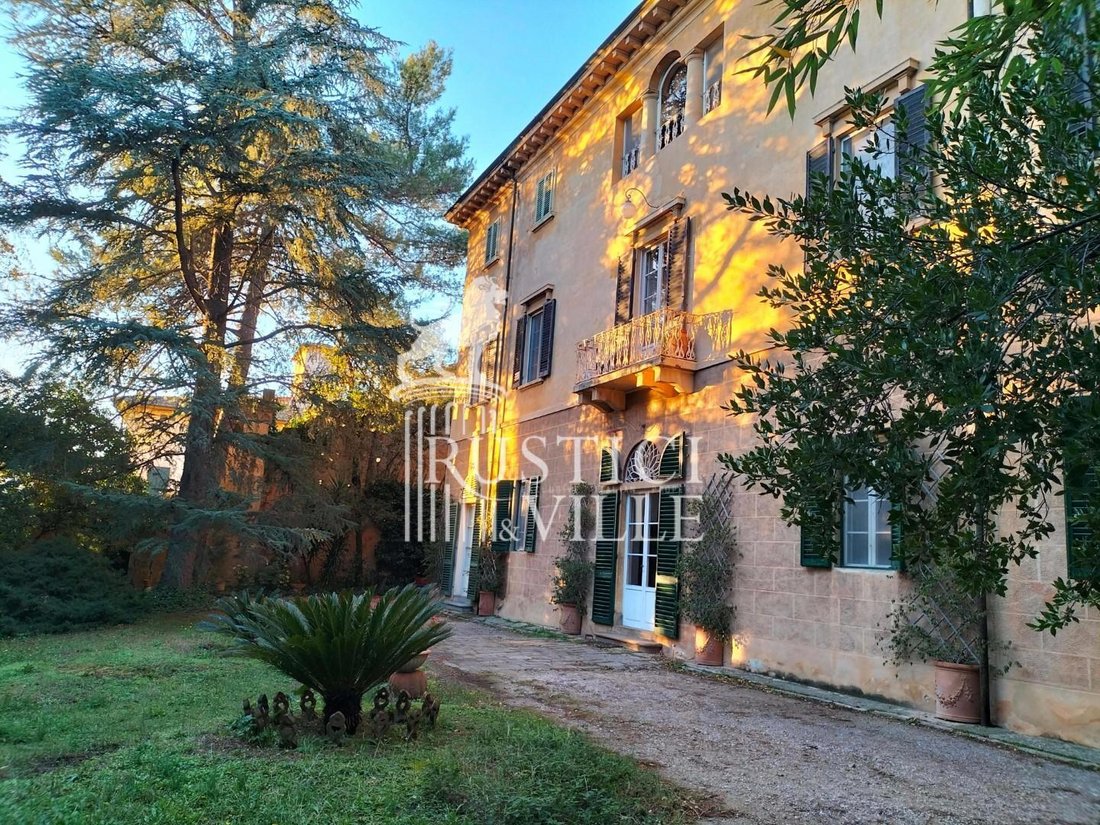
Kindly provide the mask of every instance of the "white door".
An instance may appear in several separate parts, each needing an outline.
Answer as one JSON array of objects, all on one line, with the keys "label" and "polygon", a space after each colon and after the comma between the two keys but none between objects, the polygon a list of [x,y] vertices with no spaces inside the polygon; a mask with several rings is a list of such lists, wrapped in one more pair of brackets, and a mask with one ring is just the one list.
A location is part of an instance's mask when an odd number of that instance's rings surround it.
[{"label": "white door", "polygon": [[460,598],[466,598],[468,588],[474,538],[474,525],[475,505],[466,503],[462,508],[461,527],[457,544],[457,556],[454,569],[459,573],[454,576],[454,581],[451,595]]},{"label": "white door", "polygon": [[654,629],[656,564],[658,525],[658,494],[654,492],[628,494],[626,501],[626,523],[622,609],[622,621],[624,626],[645,630]]}]

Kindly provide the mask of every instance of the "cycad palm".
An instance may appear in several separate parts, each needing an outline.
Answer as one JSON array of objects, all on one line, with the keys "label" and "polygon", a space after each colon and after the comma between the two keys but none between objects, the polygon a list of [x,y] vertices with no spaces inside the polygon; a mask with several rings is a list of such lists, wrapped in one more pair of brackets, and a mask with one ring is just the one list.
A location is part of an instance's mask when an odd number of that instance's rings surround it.
[{"label": "cycad palm", "polygon": [[410,659],[451,635],[445,624],[430,623],[437,603],[413,586],[387,591],[373,609],[368,596],[330,593],[294,599],[254,598],[244,594],[220,600],[217,604],[218,611],[199,627],[229,636],[238,642],[229,652],[264,661],[323,696],[325,721],[338,710],[345,715],[349,731],[354,732],[360,722],[362,697],[367,690],[380,683]]}]

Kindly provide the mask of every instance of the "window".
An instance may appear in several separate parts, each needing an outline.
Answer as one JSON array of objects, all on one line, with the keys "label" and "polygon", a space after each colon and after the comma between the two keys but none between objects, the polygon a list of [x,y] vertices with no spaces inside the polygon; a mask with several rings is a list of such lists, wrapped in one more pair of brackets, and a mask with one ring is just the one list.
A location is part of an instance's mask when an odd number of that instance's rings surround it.
[{"label": "window", "polygon": [[521,386],[547,377],[551,373],[553,349],[554,325],[556,302],[553,298],[547,298],[538,302],[531,301],[525,308],[525,313],[517,321],[513,382],[514,386]]},{"label": "window", "polygon": [[553,213],[554,201],[554,172],[550,172],[538,180],[536,187],[535,223],[538,224],[550,217]]},{"label": "window", "polygon": [[[844,136],[840,142],[842,163],[847,167],[855,157],[872,172],[877,171],[884,179],[894,179],[896,172],[896,161],[893,134],[889,119],[874,129],[867,129]],[[864,195],[858,182],[856,186],[857,195]]]},{"label": "window", "polygon": [[524,355],[521,379],[523,383],[538,379],[538,368],[540,357],[543,319],[544,311],[540,309],[526,316],[525,333],[523,344]]},{"label": "window", "polygon": [[534,514],[538,507],[539,491],[541,484],[541,478],[535,477],[530,479],[502,480],[497,483],[495,498],[495,509],[492,548],[495,552],[505,552],[521,550],[533,552],[537,541],[538,525]]},{"label": "window", "polygon": [[842,561],[844,567],[893,568],[893,534],[889,520],[890,502],[869,486],[847,491],[844,507]]},{"label": "window", "polygon": [[498,241],[500,221],[496,220],[487,227],[485,235],[485,253],[484,262],[487,266],[499,258]]},{"label": "window", "polygon": [[667,257],[667,240],[642,250],[640,258],[638,293],[640,297],[639,314],[644,315],[657,311],[665,304]]},{"label": "window", "polygon": [[639,494],[632,494],[627,498],[625,563],[626,585],[634,587],[656,588],[657,567],[658,515],[658,492],[647,492]]},{"label": "window", "polygon": [[706,47],[704,54],[703,109],[704,115],[716,108],[721,103],[721,91],[723,40],[720,36]]},{"label": "window", "polygon": [[667,71],[660,87],[659,107],[660,117],[658,140],[658,148],[664,148],[683,132],[687,94],[687,69],[684,63],[675,63]]},{"label": "window", "polygon": [[620,162],[620,177],[625,177],[638,167],[640,156],[641,134],[641,109],[637,108],[633,113],[620,118],[621,141],[622,151]]},{"label": "window", "polygon": [[494,383],[493,378],[496,366],[497,341],[495,338],[483,343],[474,345],[470,351],[470,404],[478,404],[487,400],[491,394],[491,388]]},{"label": "window", "polygon": [[163,496],[167,494],[170,478],[170,468],[166,466],[155,466],[149,469],[147,477],[147,490],[150,495],[158,495]]}]

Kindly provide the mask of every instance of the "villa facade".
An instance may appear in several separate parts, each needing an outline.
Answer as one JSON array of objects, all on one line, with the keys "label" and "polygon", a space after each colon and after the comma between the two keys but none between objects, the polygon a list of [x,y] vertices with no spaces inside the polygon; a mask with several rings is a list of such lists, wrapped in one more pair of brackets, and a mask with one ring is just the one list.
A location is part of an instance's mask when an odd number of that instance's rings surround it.
[{"label": "villa facade", "polygon": [[[757,298],[771,263],[800,268],[802,253],[727,208],[720,194],[735,187],[778,196],[804,191],[810,172],[832,173],[868,139],[851,126],[843,88],[877,89],[887,99],[887,115],[903,106],[919,118],[923,79],[938,42],[973,13],[967,0],[887,2],[882,21],[868,13],[861,22],[858,52],[844,49],[820,75],[813,97],[803,88],[792,120],[781,107],[767,116],[768,92],[759,79],[741,72],[749,35],[767,30],[774,8],[737,0],[645,0],[454,205],[447,218],[470,233],[460,361],[475,378],[471,393],[452,425],[459,448],[453,463],[466,484],[452,483],[457,538],[442,578],[447,592],[459,598],[476,588],[475,544],[505,515],[522,526],[509,538],[496,537],[498,549],[508,549],[506,585],[497,612],[506,618],[553,626],[559,617],[550,599],[561,514],[552,512],[580,479],[596,489],[599,511],[615,529],[595,544],[596,575],[584,631],[659,643],[669,657],[694,657],[694,629],[678,615],[675,544],[658,541],[669,491],[697,493],[724,469],[717,457],[745,450],[752,442],[751,421],[730,417],[723,408],[742,378],[727,354],[761,349],[784,318]],[[824,566],[780,517],[780,503],[733,482],[729,504],[738,539],[732,603],[736,610],[726,664],[883,697],[928,710],[935,702],[930,665],[888,665],[880,643],[892,601],[906,588],[906,573],[893,565],[889,525],[877,516],[889,507],[870,491],[852,491],[842,558]],[[1068,576],[1066,537],[1060,531],[1010,575],[1008,595],[994,603],[992,634],[1011,645],[1016,667],[993,683],[994,718],[1000,725],[1100,746],[1100,614],[1095,610],[1055,637],[1029,630],[1055,578]],[[893,174],[893,157],[880,157],[884,174]]]}]

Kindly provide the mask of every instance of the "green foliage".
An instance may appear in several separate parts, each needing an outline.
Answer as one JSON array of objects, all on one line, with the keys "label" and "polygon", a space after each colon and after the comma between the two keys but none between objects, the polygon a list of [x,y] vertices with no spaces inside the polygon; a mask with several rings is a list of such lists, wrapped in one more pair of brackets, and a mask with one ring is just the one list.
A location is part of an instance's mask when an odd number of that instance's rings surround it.
[{"label": "green foliage", "polygon": [[15,379],[0,373],[0,551],[17,550],[43,536],[64,536],[115,557],[125,557],[135,537],[150,532],[154,515],[160,510],[164,502],[144,495],[144,484],[134,473],[131,439],[94,405],[89,387],[52,381]]},{"label": "green foliage", "polygon": [[0,617],[0,636],[42,633],[59,633],[103,625],[134,622],[151,608],[146,597],[132,588],[119,571],[111,568],[102,556],[76,545],[70,539],[56,538],[39,541],[17,552],[0,552],[0,604],[4,605]]},{"label": "green foliage", "polygon": [[[927,113],[928,145],[907,144],[909,122],[896,115],[898,138],[909,146],[900,177],[888,178],[860,158],[844,165],[834,186],[818,185],[808,197],[774,199],[736,190],[726,196],[729,206],[803,248],[806,265],[800,272],[773,265],[763,301],[794,318],[788,330],[772,332],[772,350],[734,358],[750,379],[728,406],[733,415],[752,414],[759,445],[743,455],[722,459],[762,492],[783,498],[783,517],[820,537],[822,551],[835,559],[844,487],[872,486],[895,504],[890,521],[901,533],[899,556],[910,567],[926,563],[957,582],[964,596],[1005,595],[1008,569],[1035,554],[1055,533],[1052,507],[1060,493],[1067,436],[1072,431],[1082,465],[1100,464],[1100,417],[1073,399],[1094,392],[1100,381],[1100,337],[1091,320],[1100,290],[1100,219],[1095,192],[1100,191],[1100,130],[1095,119],[1096,83],[1093,75],[1091,96],[1078,94],[1088,66],[1100,65],[1100,14],[1090,17],[1088,33],[1076,34],[1076,4],[1046,4],[1013,48],[1010,73],[1000,63],[978,64],[964,42],[936,57],[931,85],[965,96],[967,107],[945,111],[942,96]],[[1100,582],[1056,580],[1054,597],[1033,625],[1050,631],[1076,620],[1082,606],[1100,604]],[[1100,502],[1095,498],[1071,523],[1093,528],[1079,552],[1100,558]],[[881,101],[855,90],[848,96],[857,126],[874,124]]]},{"label": "green foliage", "polygon": [[[344,2],[280,0],[230,5],[172,0],[121,5],[68,0],[17,0],[13,5],[12,43],[27,63],[28,107],[5,126],[5,135],[25,149],[24,165],[35,172],[16,183],[0,183],[0,228],[50,233],[56,265],[52,272],[26,272],[14,264],[13,299],[0,317],[0,334],[29,341],[53,374],[71,374],[119,392],[131,418],[142,420],[184,456],[164,584],[190,587],[193,570],[204,571],[205,530],[228,526],[277,548],[316,536],[312,528],[261,523],[254,513],[256,462],[272,445],[253,425],[271,420],[254,398],[259,387],[292,380],[292,357],[299,344],[326,345],[359,366],[391,362],[412,343],[411,313],[419,300],[458,289],[453,267],[463,258],[464,238],[438,218],[462,189],[469,172],[462,141],[452,134],[453,113],[438,106],[450,67],[449,54],[434,44],[400,60],[394,43],[351,16]],[[148,408],[168,395],[177,409],[171,421],[157,420]]]},{"label": "green foliage", "polygon": [[[744,58],[752,65],[740,71],[762,80],[771,90],[767,112],[771,112],[782,97],[793,119],[798,93],[805,85],[814,95],[819,74],[846,45],[855,52],[858,40],[861,11],[871,3],[858,0],[766,0],[766,4],[779,8],[768,32],[746,37],[755,42]],[[939,48],[938,62],[951,71],[941,72],[931,83],[943,101],[950,100],[955,107],[964,106],[975,92],[974,80],[989,77],[999,85],[1010,84],[1015,74],[1026,69],[1026,59],[1017,47],[1035,30],[1049,25],[1052,20],[1072,18],[1077,9],[1086,9],[1086,0],[1069,0],[1055,4],[1048,0],[993,0],[993,13],[972,17],[958,28]],[[874,12],[881,20],[887,0],[874,0]],[[896,0],[891,0],[890,6],[901,6]]]},{"label": "green foliage", "polygon": [[700,499],[691,501],[689,505],[699,525],[698,535],[683,543],[678,565],[680,589],[680,609],[685,618],[704,630],[712,637],[724,642],[730,638],[734,609],[729,603],[735,561],[736,545],[732,524],[727,518],[720,500],[712,492],[705,492]]},{"label": "green foliage", "polygon": [[596,524],[593,502],[594,488],[589,483],[581,482],[572,486],[571,491],[572,498],[565,523],[559,533],[559,537],[565,549],[564,553],[555,559],[555,570],[551,602],[559,605],[574,604],[581,616],[585,616],[595,564],[589,559],[589,551]]},{"label": "green foliage", "polygon": [[414,587],[387,591],[373,609],[369,595],[342,593],[317,594],[295,599],[253,598],[245,594],[219,600],[217,610],[201,627],[235,640],[231,652],[263,661],[320,694],[325,702],[326,717],[349,701],[356,710],[364,692],[384,681],[411,658],[451,635],[445,624],[430,622],[437,606],[430,597]]},{"label": "green foliage", "polygon": [[433,679],[430,690],[444,702],[438,730],[423,732],[415,743],[389,742],[379,746],[366,737],[355,737],[338,749],[305,737],[294,754],[243,747],[225,733],[226,709],[239,707],[243,696],[294,688],[258,661],[220,656],[220,645],[175,620],[160,619],[141,625],[56,638],[40,637],[0,642],[0,820],[6,822],[53,822],[124,825],[164,822],[192,825],[229,821],[246,825],[292,822],[362,823],[366,810],[374,820],[395,825],[463,825],[515,821],[513,810],[538,823],[680,823],[692,820],[693,796],[626,758],[614,755],[536,714],[509,710],[493,698]]}]

